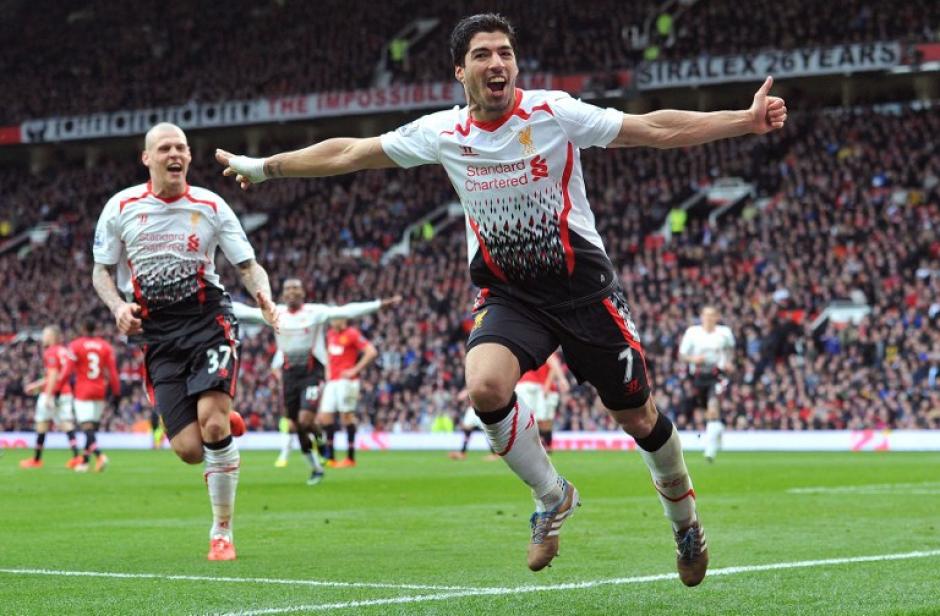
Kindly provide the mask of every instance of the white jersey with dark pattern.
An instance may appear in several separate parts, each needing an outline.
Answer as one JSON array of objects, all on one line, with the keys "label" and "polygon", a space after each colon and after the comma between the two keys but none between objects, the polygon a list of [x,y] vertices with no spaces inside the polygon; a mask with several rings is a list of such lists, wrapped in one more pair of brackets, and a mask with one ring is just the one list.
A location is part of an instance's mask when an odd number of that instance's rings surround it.
[{"label": "white jersey with dark pattern", "polygon": [[142,306],[144,315],[194,297],[204,301],[207,288],[224,291],[216,271],[214,261],[217,247],[221,247],[227,259],[234,265],[254,258],[254,252],[236,215],[222,198],[209,190],[191,186],[179,197],[170,200],[156,197],[149,182],[122,190],[108,201],[99,219],[95,233],[93,254],[97,263],[117,266],[117,282],[119,290]]},{"label": "white jersey with dark pattern", "polygon": [[465,210],[471,278],[477,286],[500,289],[517,298],[546,307],[576,304],[593,299],[610,289],[615,277],[587,200],[580,159],[580,147],[607,146],[619,132],[624,114],[614,109],[604,109],[575,100],[562,91],[516,91],[516,105],[499,120],[482,123],[471,118],[466,106],[428,115],[381,137],[384,152],[402,168],[434,163],[443,164]]}]

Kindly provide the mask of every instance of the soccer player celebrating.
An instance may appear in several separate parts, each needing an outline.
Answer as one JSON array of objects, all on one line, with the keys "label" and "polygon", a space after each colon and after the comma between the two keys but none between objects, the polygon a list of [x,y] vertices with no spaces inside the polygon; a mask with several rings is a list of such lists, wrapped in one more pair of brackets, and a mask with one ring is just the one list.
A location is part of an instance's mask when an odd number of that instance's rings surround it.
[{"label": "soccer player celebrating", "polygon": [[[402,301],[400,296],[337,306],[315,303],[305,303],[305,292],[302,282],[296,278],[284,280],[282,292],[284,303],[278,305],[280,313],[280,331],[277,335],[277,366],[271,367],[279,372],[286,418],[289,423],[289,431],[275,466],[286,467],[289,453],[291,432],[296,432],[301,450],[311,466],[311,475],[307,483],[314,486],[322,480],[323,468],[313,447],[312,435],[317,438],[320,432],[316,420],[317,409],[324,378],[324,367],[328,362],[325,326],[330,320],[338,318],[353,318],[373,313],[383,308],[396,305]],[[262,320],[261,310],[235,303],[236,317],[245,322]]]},{"label": "soccer player celebrating", "polygon": [[451,51],[456,79],[463,84],[468,106],[432,113],[381,137],[329,139],[303,149],[266,158],[249,158],[218,150],[215,157],[243,188],[274,177],[319,177],[392,166],[443,165],[465,209],[471,279],[482,290],[474,311],[475,326],[469,337],[465,373],[471,400],[484,425],[487,438],[513,472],[532,489],[535,503],[527,560],[532,571],[547,567],[558,552],[560,527],[580,501],[576,487],[559,475],[542,447],[531,410],[517,399],[513,389],[521,374],[541,364],[560,344],[570,368],[579,379],[593,384],[612,417],[637,441],[676,536],[679,578],[690,587],[703,581],[708,563],[707,543],[697,516],[692,485],[673,423],[658,412],[651,398],[643,349],[613,267],[594,226],[581,169],[579,150],[585,147],[685,147],[748,134],[762,134],[783,127],[787,113],[783,99],[767,96],[773,82],[769,76],[756,92],[749,110],[704,113],[670,110],[634,115],[582,103],[558,91],[523,91],[516,88],[515,33],[510,23],[499,15],[485,14],[461,19],[451,34]]},{"label": "soccer player celebrating", "polygon": [[120,383],[114,351],[111,344],[104,339],[94,335],[96,327],[94,320],[88,319],[82,325],[82,336],[72,341],[69,346],[69,358],[61,379],[65,383],[75,373],[74,406],[75,417],[86,437],[85,447],[81,464],[77,465],[74,470],[78,472],[87,472],[91,454],[96,458],[95,471],[100,472],[105,469],[108,463],[108,458],[97,445],[96,434],[103,412],[107,393],[106,378],[113,397],[117,399],[120,395]]},{"label": "soccer player celebrating", "polygon": [[727,386],[727,375],[734,371],[733,354],[735,340],[731,329],[724,325],[718,325],[719,314],[716,308],[710,305],[704,307],[701,312],[701,324],[689,326],[681,340],[679,350],[679,359],[688,364],[688,370],[695,393],[693,410],[706,409],[706,441],[704,454],[707,461],[713,462],[721,445],[721,438],[724,428],[720,418],[720,405],[719,398]]},{"label": "soccer player celebrating", "polygon": [[238,370],[238,330],[229,298],[220,283],[214,264],[216,249],[220,246],[227,259],[237,267],[242,283],[258,303],[267,321],[277,328],[278,316],[265,270],[255,260],[255,254],[235,214],[222,198],[208,190],[188,185],[186,177],[192,156],[184,132],[175,125],[161,122],[148,131],[141,162],[149,169],[150,181],[118,192],[106,203],[95,232],[93,284],[98,294],[113,314],[119,330],[144,344],[148,390],[163,420],[171,446],[181,460],[191,465],[205,461],[205,477],[213,512],[208,560],[235,560],[236,554],[232,538],[232,519],[240,458],[231,434],[244,432],[244,422],[232,409]]},{"label": "soccer player celebrating", "polygon": [[[327,334],[327,350],[329,357],[326,383],[320,405],[320,422],[326,433],[326,451],[328,459],[327,463],[329,467],[344,468],[355,466],[355,438],[357,430],[356,408],[358,404],[360,389],[359,376],[363,369],[375,360],[378,354],[375,348],[361,333],[357,328],[349,326],[346,319],[341,318],[333,320]],[[338,411],[347,434],[347,457],[341,462],[335,461],[334,438],[336,428],[334,415]]]},{"label": "soccer player celebrating", "polygon": [[60,430],[66,432],[73,457],[65,464],[69,468],[74,468],[80,464],[83,459],[79,456],[74,423],[72,389],[70,383],[60,378],[69,360],[69,350],[62,344],[63,338],[61,329],[55,325],[45,327],[42,332],[43,358],[45,373],[43,378],[28,384],[24,388],[28,395],[39,393],[36,410],[35,425],[37,433],[34,456],[20,462],[20,468],[43,468],[42,457],[45,439],[51,421]]}]

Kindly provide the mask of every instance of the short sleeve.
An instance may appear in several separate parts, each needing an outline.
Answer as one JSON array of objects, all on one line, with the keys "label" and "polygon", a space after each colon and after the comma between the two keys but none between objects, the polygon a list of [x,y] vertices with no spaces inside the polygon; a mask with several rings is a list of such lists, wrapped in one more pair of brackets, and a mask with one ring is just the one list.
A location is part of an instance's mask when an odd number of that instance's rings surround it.
[{"label": "short sleeve", "polygon": [[354,340],[352,341],[356,348],[360,351],[364,350],[369,346],[369,342],[362,334],[359,330],[354,330]]},{"label": "short sleeve", "polygon": [[549,102],[554,114],[563,129],[573,143],[580,148],[595,147],[605,147],[611,143],[619,132],[623,121],[623,112],[612,108],[602,108],[574,99],[566,93],[559,93],[558,98]]},{"label": "short sleeve", "polygon": [[105,265],[116,265],[120,259],[123,246],[121,240],[118,225],[118,217],[120,213],[120,207],[113,197],[105,206],[100,216],[96,227],[93,244],[93,256],[95,262]]},{"label": "short sleeve", "polygon": [[439,158],[437,140],[440,134],[431,126],[432,122],[428,116],[424,116],[408,124],[401,126],[397,130],[385,133],[380,137],[382,148],[386,155],[402,168],[409,168],[425,164],[439,163]]},{"label": "short sleeve", "polygon": [[237,217],[228,204],[220,200],[218,208],[218,215],[220,223],[219,232],[219,245],[229,262],[235,265],[255,258],[255,253]]}]

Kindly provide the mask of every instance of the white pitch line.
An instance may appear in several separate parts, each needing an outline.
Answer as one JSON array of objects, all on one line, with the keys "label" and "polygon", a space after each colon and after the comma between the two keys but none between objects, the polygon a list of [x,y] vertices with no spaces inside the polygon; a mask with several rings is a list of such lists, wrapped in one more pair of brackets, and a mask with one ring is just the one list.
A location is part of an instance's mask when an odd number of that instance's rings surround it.
[{"label": "white pitch line", "polygon": [[[297,612],[311,612],[374,606],[414,603],[452,599],[473,596],[518,594],[551,591],[584,589],[602,586],[636,584],[675,579],[679,576],[675,573],[663,574],[537,586],[522,586],[514,588],[482,588],[446,593],[320,604],[313,604],[233,612],[227,613],[221,616],[259,616]],[[940,555],[940,550],[930,550],[892,554],[813,560],[745,566],[736,566],[710,570],[708,575],[712,577],[733,575],[745,573],[835,565],[926,558]]]},{"label": "white pitch line", "polygon": [[940,492],[940,482],[921,482],[917,483],[902,483],[868,484],[840,486],[819,486],[792,488],[785,491],[790,494],[828,494],[832,493],[879,494],[901,492],[905,494],[934,494]]},{"label": "white pitch line", "polygon": [[319,580],[227,577],[142,573],[99,572],[89,571],[71,571],[40,569],[0,569],[0,574],[38,575],[72,577],[93,577],[127,579],[145,579],[222,582],[227,583],[247,583],[287,585],[345,588],[358,588],[410,590],[460,591],[475,591],[476,589],[464,586],[446,586],[411,584],[325,581]]}]

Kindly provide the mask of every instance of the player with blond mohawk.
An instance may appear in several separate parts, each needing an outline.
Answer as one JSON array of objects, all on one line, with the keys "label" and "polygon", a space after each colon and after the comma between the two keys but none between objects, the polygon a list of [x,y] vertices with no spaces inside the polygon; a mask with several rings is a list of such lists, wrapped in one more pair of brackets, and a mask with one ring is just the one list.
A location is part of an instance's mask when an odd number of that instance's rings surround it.
[{"label": "player with blond mohawk", "polygon": [[215,157],[243,188],[272,178],[332,176],[367,169],[439,164],[445,168],[465,210],[471,280],[482,290],[474,309],[474,327],[469,337],[465,373],[469,396],[491,445],[518,477],[531,488],[535,503],[527,559],[529,568],[537,571],[549,565],[558,553],[560,528],[581,501],[576,487],[558,473],[541,444],[533,411],[517,399],[513,389],[521,374],[540,365],[560,345],[570,369],[579,380],[592,383],[613,418],[637,442],[675,534],[679,575],[682,582],[693,587],[704,579],[709,561],[706,539],[696,512],[695,495],[675,427],[653,404],[643,349],[616,274],[594,225],[581,168],[581,147],[688,147],[730,137],[766,133],[783,127],[788,113],[782,99],[770,96],[771,77],[758,88],[749,109],[706,113],[670,110],[634,115],[586,104],[558,91],[525,91],[516,88],[517,72],[515,30],[505,18],[491,13],[462,18],[450,35],[454,75],[465,89],[467,106],[430,114],[381,137],[329,139],[303,149],[263,158],[249,158],[218,150]]}]

